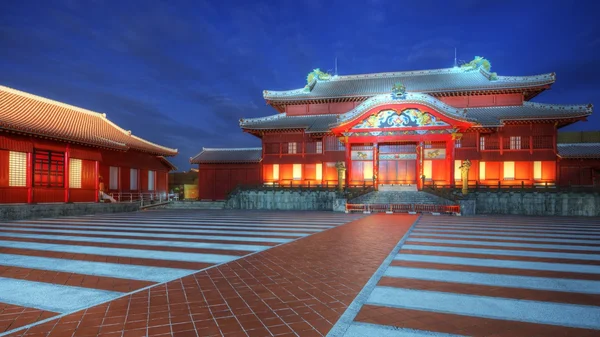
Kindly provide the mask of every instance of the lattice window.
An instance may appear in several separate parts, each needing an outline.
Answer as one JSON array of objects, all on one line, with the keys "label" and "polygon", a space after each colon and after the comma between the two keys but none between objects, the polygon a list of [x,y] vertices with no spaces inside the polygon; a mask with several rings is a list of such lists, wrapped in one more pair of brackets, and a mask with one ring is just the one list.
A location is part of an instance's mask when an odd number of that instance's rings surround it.
[{"label": "lattice window", "polygon": [[70,158],[69,161],[69,188],[81,188],[82,186],[82,160],[80,159]]},{"label": "lattice window", "polygon": [[148,190],[150,191],[154,191],[155,189],[155,171],[149,170],[148,173]]},{"label": "lattice window", "polygon": [[461,139],[455,139],[455,145],[454,143],[455,148],[461,148]]},{"label": "lattice window", "polygon": [[318,141],[317,143],[316,141],[316,153],[320,153],[319,154],[323,153],[323,145],[322,141]]},{"label": "lattice window", "polygon": [[296,154],[297,152],[297,143],[295,142],[291,142],[289,143],[288,144],[288,154]]},{"label": "lattice window", "polygon": [[511,136],[510,139],[510,149],[521,149],[521,137],[519,136]]},{"label": "lattice window", "polygon": [[482,136],[480,138],[480,150],[485,150],[485,138],[486,137]]},{"label": "lattice window", "polygon": [[11,151],[9,154],[9,186],[21,187],[25,187],[27,183],[27,153],[23,152],[15,152]]},{"label": "lattice window", "polygon": [[130,189],[131,191],[135,191],[138,190],[138,169],[136,169],[132,168],[131,170],[130,168]]},{"label": "lattice window", "polygon": [[33,182],[35,187],[64,187],[64,164],[65,158],[64,153],[40,150],[35,150],[33,155],[34,159],[34,170],[33,174],[34,178]]},{"label": "lattice window", "polygon": [[111,166],[109,169],[109,189],[112,190],[118,190],[119,188],[119,174],[120,170],[119,167],[115,167]]}]

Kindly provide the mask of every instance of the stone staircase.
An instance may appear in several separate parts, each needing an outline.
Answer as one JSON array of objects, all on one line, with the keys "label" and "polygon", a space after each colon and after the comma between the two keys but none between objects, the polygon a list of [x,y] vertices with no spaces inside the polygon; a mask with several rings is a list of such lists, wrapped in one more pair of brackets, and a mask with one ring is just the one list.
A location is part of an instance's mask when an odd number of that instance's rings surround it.
[{"label": "stone staircase", "polygon": [[164,208],[171,209],[202,209],[211,210],[220,209],[224,209],[225,205],[225,201],[174,201],[170,203]]},{"label": "stone staircase", "polygon": [[454,202],[423,191],[375,191],[360,196],[349,201],[348,204],[409,204],[432,205],[454,205]]}]

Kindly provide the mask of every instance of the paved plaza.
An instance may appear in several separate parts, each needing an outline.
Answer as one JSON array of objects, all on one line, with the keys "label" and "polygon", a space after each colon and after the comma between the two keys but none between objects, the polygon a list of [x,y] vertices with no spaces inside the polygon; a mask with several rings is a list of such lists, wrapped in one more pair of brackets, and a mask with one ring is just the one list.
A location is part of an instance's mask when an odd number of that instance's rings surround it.
[{"label": "paved plaza", "polygon": [[597,336],[600,332],[600,227],[597,218],[455,217],[438,216],[341,214],[328,212],[295,212],[159,210],[133,213],[20,221],[0,224],[0,336],[121,336],[414,336]]}]

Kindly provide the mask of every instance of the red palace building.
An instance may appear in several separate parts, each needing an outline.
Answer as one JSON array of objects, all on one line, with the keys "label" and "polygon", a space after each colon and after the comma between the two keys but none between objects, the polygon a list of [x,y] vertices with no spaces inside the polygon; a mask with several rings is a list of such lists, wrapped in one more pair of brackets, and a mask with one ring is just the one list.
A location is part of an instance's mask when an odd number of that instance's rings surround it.
[{"label": "red palace building", "polygon": [[555,80],[555,73],[530,76],[500,76],[490,71],[490,64],[485,58],[477,57],[472,61],[459,67],[443,69],[340,76],[328,74],[316,69],[308,75],[306,86],[297,90],[263,92],[264,99],[279,113],[268,117],[241,119],[240,124],[242,130],[262,139],[262,148],[204,149],[190,161],[199,164],[199,194],[201,199],[223,199],[237,184],[320,185],[337,185],[336,162],[343,162],[346,168],[345,185],[412,185],[421,190],[423,185],[454,186],[461,184],[460,166],[468,159],[472,163],[467,177],[470,185],[592,185],[600,167],[600,144],[596,143],[581,146],[557,145],[557,129],[585,119],[592,113],[592,105],[558,105],[530,102],[533,98],[551,87]]},{"label": "red palace building", "polygon": [[164,157],[177,155],[177,150],[164,147],[135,136],[108,120],[105,115],[5,87],[0,85],[0,203],[97,202],[103,185],[105,192],[116,197],[128,194],[127,199],[137,199],[141,196],[167,193],[168,172],[176,168]]}]

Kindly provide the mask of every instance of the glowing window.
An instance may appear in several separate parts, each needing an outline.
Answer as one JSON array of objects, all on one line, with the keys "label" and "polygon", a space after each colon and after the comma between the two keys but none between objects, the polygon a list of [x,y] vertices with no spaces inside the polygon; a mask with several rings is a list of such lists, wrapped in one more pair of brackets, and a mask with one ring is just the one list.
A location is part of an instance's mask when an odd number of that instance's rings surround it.
[{"label": "glowing window", "polygon": [[480,139],[480,150],[485,150],[485,137],[481,136]]},{"label": "glowing window", "polygon": [[533,170],[533,176],[534,180],[541,180],[542,178],[542,162],[540,161],[534,161]]},{"label": "glowing window", "polygon": [[515,177],[515,163],[511,161],[509,162],[504,162],[504,179],[507,180],[513,180]]},{"label": "glowing window", "polygon": [[425,160],[423,163],[423,175],[425,176],[425,180],[432,180],[432,161],[430,160]]},{"label": "glowing window", "polygon": [[115,167],[111,166],[109,170],[109,189],[114,190],[118,190],[119,188],[118,184],[119,180],[119,167]]},{"label": "glowing window", "polygon": [[154,191],[155,189],[155,171],[149,170],[148,173],[148,190],[150,191]]},{"label": "glowing window", "polygon": [[461,139],[456,139],[455,142],[455,148],[461,148]]},{"label": "glowing window", "polygon": [[460,160],[455,160],[454,163],[454,179],[457,180],[462,180],[462,178],[460,166],[462,165],[462,161]]},{"label": "glowing window", "polygon": [[70,158],[69,161],[69,188],[81,188],[82,186],[82,161],[83,160],[79,159]]},{"label": "glowing window", "polygon": [[301,180],[302,178],[302,164],[293,164],[293,179],[296,180]]},{"label": "glowing window", "polygon": [[362,163],[364,164],[363,168],[363,179],[366,180],[373,180],[373,162],[371,161],[366,161]]},{"label": "glowing window", "polygon": [[486,178],[486,167],[485,162],[480,162],[479,165],[479,179],[481,180],[485,180]]},{"label": "glowing window", "polygon": [[130,190],[133,191],[137,190],[138,188],[138,169],[132,169],[134,168],[130,169]]},{"label": "glowing window", "polygon": [[9,151],[9,186],[22,187],[26,186],[27,178],[27,172],[26,174],[27,166],[27,153],[23,152],[17,152]]},{"label": "glowing window", "polygon": [[297,143],[295,142],[291,142],[289,143],[288,144],[288,154],[296,154],[297,152]]},{"label": "glowing window", "polygon": [[322,179],[322,169],[323,171],[322,165],[321,163],[318,163],[314,166],[316,166],[316,179],[317,181],[321,181]]},{"label": "glowing window", "polygon": [[521,149],[521,137],[519,136],[511,136],[510,139],[510,149]]},{"label": "glowing window", "polygon": [[316,153],[323,153],[323,145],[322,141],[318,141],[317,143],[316,141]]},{"label": "glowing window", "polygon": [[278,181],[279,179],[279,164],[274,164],[273,166],[273,170],[272,175],[273,173],[273,179],[274,181]]}]

